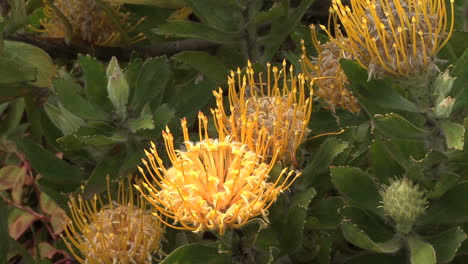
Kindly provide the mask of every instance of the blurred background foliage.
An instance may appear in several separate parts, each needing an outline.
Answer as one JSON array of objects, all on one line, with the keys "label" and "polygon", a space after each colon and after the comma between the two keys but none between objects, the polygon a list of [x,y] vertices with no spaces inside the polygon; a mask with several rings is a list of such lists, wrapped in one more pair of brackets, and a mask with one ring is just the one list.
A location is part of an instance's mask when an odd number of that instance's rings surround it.
[{"label": "blurred background foliage", "polygon": [[[227,91],[227,77],[230,71],[245,67],[247,60],[251,60],[257,72],[265,71],[267,61],[279,66],[285,57],[298,73],[301,69],[301,39],[305,40],[307,53],[313,56],[317,54],[311,41],[309,24],[327,22],[330,1],[298,0],[144,0],[94,1],[111,11],[116,2],[120,3],[118,13],[125,15],[125,23],[114,29],[119,41],[108,47],[88,41],[65,26],[59,29],[62,37],[41,31],[44,25],[64,20],[73,23],[70,12],[52,19],[48,9],[55,1],[27,0],[0,0],[0,242],[0,263],[74,263],[61,238],[69,194],[84,186],[84,198],[90,198],[106,189],[106,174],[115,180],[136,172],[150,140],[163,149],[161,131],[168,125],[176,138],[176,147],[181,143],[180,119],[186,116],[192,133],[197,131],[196,117],[199,110],[206,113],[215,106],[212,91],[220,87]],[[362,111],[356,114],[340,109],[333,113],[318,99],[314,99],[314,108],[310,124],[311,136],[343,130],[341,134],[322,137],[304,143],[297,154],[297,166],[304,173],[290,191],[282,195],[269,211],[270,225],[265,228],[255,221],[234,232],[228,241],[220,240],[208,232],[197,234],[166,229],[162,249],[167,255],[162,263],[390,263],[468,263],[468,243],[465,239],[468,226],[468,157],[466,136],[468,125],[468,33],[468,1],[455,0],[455,33],[437,57],[446,61],[440,65],[441,75],[447,69],[453,81],[447,94],[456,100],[448,116],[430,119],[403,83],[388,79],[368,81],[368,73],[354,61],[340,60],[341,65],[349,80],[349,89],[359,101]],[[417,182],[426,192],[429,203],[426,213],[418,218],[410,234],[399,233],[382,208],[382,188],[401,176]],[[128,36],[141,33],[146,37],[133,44]],[[120,15],[110,12],[109,19],[121,19]],[[100,32],[101,28],[92,27],[84,30]],[[437,93],[437,82],[433,82],[432,92]]]}]

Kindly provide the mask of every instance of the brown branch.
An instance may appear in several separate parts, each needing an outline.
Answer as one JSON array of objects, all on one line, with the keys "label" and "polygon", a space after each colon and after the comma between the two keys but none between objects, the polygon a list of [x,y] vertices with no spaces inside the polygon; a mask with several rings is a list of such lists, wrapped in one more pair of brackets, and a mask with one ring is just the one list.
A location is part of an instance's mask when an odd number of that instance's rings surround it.
[{"label": "brown branch", "polygon": [[32,215],[36,217],[40,220],[49,220],[49,218],[47,216],[40,214],[33,210],[27,207],[25,207],[22,205],[18,204],[11,200],[0,194],[0,198],[1,198],[8,204],[15,207]]},{"label": "brown branch", "polygon": [[193,51],[210,50],[219,46],[219,44],[204,40],[194,39],[188,39],[158,43],[143,46],[119,47],[100,47],[87,44],[79,44],[73,43],[70,45],[66,45],[62,39],[39,38],[29,35],[23,34],[21,35],[10,36],[6,39],[11,40],[24,42],[38,47],[47,52],[51,57],[56,58],[76,59],[76,55],[79,53],[84,54],[89,54],[97,58],[105,61],[109,60],[113,56],[117,57],[120,60],[128,60],[132,52],[135,52],[143,57],[155,57],[165,55],[172,55],[184,51]]},{"label": "brown branch", "polygon": [[39,220],[43,222],[52,238],[55,242],[57,239],[57,237],[49,224],[50,220],[50,218],[35,211],[30,208],[24,206],[20,204],[18,204],[0,194],[0,198],[1,198],[8,204],[34,216]]}]

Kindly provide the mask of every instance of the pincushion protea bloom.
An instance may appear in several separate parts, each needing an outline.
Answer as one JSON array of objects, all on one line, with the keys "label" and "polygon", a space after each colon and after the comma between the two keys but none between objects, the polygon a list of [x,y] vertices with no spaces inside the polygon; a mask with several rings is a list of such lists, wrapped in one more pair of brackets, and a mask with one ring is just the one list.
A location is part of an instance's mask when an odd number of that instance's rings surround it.
[{"label": "pincushion protea bloom", "polygon": [[[135,28],[142,20],[133,26],[129,26],[129,13],[124,13],[120,12],[121,4],[111,3],[103,3],[99,4],[94,0],[44,0],[45,5],[43,9],[46,17],[39,22],[45,29],[37,31],[43,31],[53,38],[65,38],[68,30],[70,30],[72,40],[77,41],[83,41],[95,44],[99,46],[116,46],[124,44],[131,44],[144,39],[144,35],[141,33],[129,37],[127,34],[135,29]],[[67,22],[63,20],[68,20],[69,25],[67,27]]]},{"label": "pincushion protea bloom", "polygon": [[211,231],[221,235],[228,229],[241,227],[251,219],[260,216],[267,222],[267,210],[274,202],[279,194],[289,187],[300,174],[293,175],[294,171],[287,172],[287,169],[282,170],[279,176],[273,181],[269,182],[269,174],[275,162],[278,151],[270,163],[264,163],[261,155],[266,143],[258,142],[257,148],[249,150],[243,142],[236,142],[231,137],[221,133],[217,139],[210,138],[207,131],[208,121],[207,117],[199,113],[199,142],[195,143],[191,142],[189,137],[185,119],[182,120],[182,126],[185,150],[174,150],[173,137],[168,128],[163,133],[166,151],[172,165],[169,169],[165,167],[154,143],[151,144],[150,150],[146,152],[147,159],[142,161],[147,170],[138,167],[146,182],[134,187],[167,219],[159,219],[172,228],[196,232]]},{"label": "pincushion protea bloom", "polygon": [[[160,242],[163,230],[157,218],[146,210],[146,201],[141,198],[135,199],[130,177],[127,185],[123,179],[119,183],[117,202],[113,201],[109,187],[109,177],[107,177],[108,204],[104,204],[100,196],[96,194],[92,200],[84,200],[80,194],[77,199],[72,196],[69,203],[71,217],[65,230],[66,238],[64,238],[65,244],[79,262],[85,264],[112,264],[116,263],[127,264],[143,263],[148,264],[152,263],[152,254],[160,252]],[[76,252],[77,248],[80,253]]]},{"label": "pincushion protea bloom", "polygon": [[[330,24],[328,29],[324,26],[320,27],[328,33],[331,40],[337,44],[342,49],[350,53],[361,65],[369,70],[369,77],[382,78],[386,76],[408,77],[412,75],[430,71],[436,67],[434,63],[437,52],[446,44],[452,33],[454,24],[454,0],[450,0],[451,16],[450,20],[447,14],[445,0],[351,0],[351,7],[343,5],[341,0],[333,0],[331,10],[335,31],[332,37]],[[347,35],[346,42],[339,25],[336,25],[336,18],[339,18],[341,25]]]},{"label": "pincushion protea bloom", "polygon": [[[230,114],[225,111],[223,104],[223,93],[222,89],[213,92],[216,99],[217,108],[211,111],[217,120],[222,120],[215,125],[219,132],[229,134],[234,140],[246,142],[250,150],[254,150],[262,141],[266,140],[270,142],[264,156],[271,159],[279,148],[278,159],[285,161],[295,161],[295,154],[300,144],[304,141],[310,132],[308,125],[312,111],[312,82],[307,82],[303,74],[294,75],[292,66],[287,70],[285,61],[283,61],[282,70],[267,64],[268,72],[265,81],[260,73],[255,81],[255,74],[250,61],[244,73],[238,68],[235,74],[233,70],[228,78],[228,90]],[[266,136],[261,130],[266,128]],[[243,140],[247,136],[249,140]]]},{"label": "pincushion protea bloom", "polygon": [[343,50],[334,42],[328,42],[324,44],[321,44],[317,37],[314,25],[310,25],[311,29],[312,41],[319,55],[311,61],[307,55],[303,40],[301,41],[302,49],[302,53],[301,60],[304,74],[309,78],[316,78],[316,86],[315,95],[325,101],[327,107],[333,112],[339,107],[347,110],[352,113],[356,113],[360,111],[358,100],[347,90],[348,79],[341,67],[338,60],[342,58],[349,59],[353,58],[350,53]]}]

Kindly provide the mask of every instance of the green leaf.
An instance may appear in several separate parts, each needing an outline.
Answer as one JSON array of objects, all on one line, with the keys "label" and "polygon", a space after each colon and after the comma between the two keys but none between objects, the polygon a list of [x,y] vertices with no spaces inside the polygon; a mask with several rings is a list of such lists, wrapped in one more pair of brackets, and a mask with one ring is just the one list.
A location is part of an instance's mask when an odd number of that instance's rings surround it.
[{"label": "green leaf", "polygon": [[340,59],[341,66],[348,78],[350,83],[349,88],[353,93],[354,96],[358,97],[360,103],[373,112],[378,109],[383,108],[390,110],[399,110],[413,112],[419,112],[417,106],[400,95],[387,81],[381,80],[368,80],[368,76],[367,71],[360,66],[356,61]]},{"label": "green leaf", "polygon": [[0,83],[9,83],[27,81],[31,83],[32,85],[40,87],[50,87],[51,85],[52,77],[56,75],[56,67],[53,63],[49,55],[41,49],[32,45],[26,43],[6,40],[4,43],[4,48],[0,58],[0,67],[2,70],[0,73]]},{"label": "green leaf", "polygon": [[47,115],[55,126],[60,129],[64,135],[69,135],[73,133],[82,125],[84,125],[84,121],[80,118],[72,114],[64,108],[58,108],[50,104],[45,104],[45,111]]},{"label": "green leaf", "polygon": [[390,140],[381,141],[382,146],[387,150],[389,154],[400,166],[404,168],[408,171],[418,163],[417,160],[420,159],[425,159],[427,153],[425,143],[422,141],[417,141],[398,139],[392,139]]},{"label": "green leaf", "polygon": [[0,191],[8,190],[13,188],[17,183],[18,179],[24,179],[26,172],[25,168],[20,167],[15,165],[7,165],[1,168],[0,169]]},{"label": "green leaf", "polygon": [[333,248],[333,237],[327,233],[323,233],[320,237],[319,245],[320,249],[317,256],[317,260],[319,264],[330,264],[331,260],[331,256]]},{"label": "green leaf", "polygon": [[[272,25],[269,34],[259,42],[265,46],[264,50],[263,55],[259,61],[264,64],[270,60],[278,50],[292,31],[294,30],[310,6],[315,0],[301,0],[297,7],[286,17],[283,16],[278,18]],[[286,8],[285,11],[289,11]]]},{"label": "green leaf", "polygon": [[131,60],[127,65],[125,72],[125,77],[129,85],[130,89],[130,93],[129,102],[133,102],[136,90],[138,77],[139,77],[141,69],[145,61],[141,58],[138,58]]},{"label": "green leaf", "polygon": [[464,231],[459,227],[455,227],[444,232],[440,233],[435,236],[426,239],[434,248],[437,258],[437,263],[447,263],[451,261],[455,256],[462,243],[467,237]]},{"label": "green leaf", "polygon": [[198,244],[189,244],[180,247],[176,249],[163,260],[160,264],[188,264],[197,263],[216,264],[231,263],[229,255],[225,254],[219,254],[216,247],[211,247],[206,245]]},{"label": "green leaf", "polygon": [[[1,217],[0,220],[0,239],[3,241],[7,241],[10,237],[8,231],[8,218],[6,217]],[[0,263],[7,263],[7,255],[9,251],[9,243],[0,243]],[[0,198],[0,215],[5,216],[9,215],[8,214],[8,207],[4,200]]]},{"label": "green leaf", "polygon": [[414,236],[410,236],[408,240],[408,243],[411,255],[410,258],[411,264],[436,264],[436,257],[434,248],[429,243],[425,242]]},{"label": "green leaf", "polygon": [[17,141],[17,145],[26,155],[31,165],[43,177],[38,180],[41,184],[66,192],[72,192],[79,186],[80,182],[83,178],[83,176],[79,168],[73,166],[64,161],[59,159],[52,153],[31,141],[26,139]]},{"label": "green leaf", "polygon": [[38,141],[42,138],[43,134],[43,123],[42,121],[44,113],[42,100],[36,96],[30,95],[24,98],[25,103],[25,107],[27,119],[30,125],[29,129],[31,136],[34,140]]},{"label": "green leaf", "polygon": [[249,25],[257,25],[274,21],[283,15],[285,11],[285,7],[282,3],[274,2],[272,6],[267,10],[262,12],[258,12],[254,17],[249,23]]},{"label": "green leaf", "polygon": [[[15,61],[19,58],[16,58],[20,55],[13,53],[16,51],[11,51],[5,50],[0,57],[0,67],[2,68],[2,72],[0,74],[0,84],[4,84],[20,82],[33,82],[36,78],[37,72],[37,68],[30,64],[24,63],[20,65]],[[13,67],[11,66],[17,64],[17,66]]]},{"label": "green leaf", "polygon": [[9,7],[8,5],[9,18],[5,27],[5,35],[9,35],[13,33],[17,30],[26,25],[27,21],[26,5],[26,1],[22,0],[15,0],[11,1],[12,0],[8,1]]},{"label": "green leaf", "polygon": [[310,203],[313,198],[316,194],[315,188],[310,188],[298,193],[294,196],[291,202],[289,209],[285,217],[285,221],[281,232],[279,241],[280,241],[282,255],[296,250],[301,244],[303,239],[304,234],[303,230],[304,230],[305,219],[307,215],[307,210]]},{"label": "green leaf", "polygon": [[322,199],[316,202],[318,203],[312,205],[308,213],[309,218],[307,220],[306,227],[312,229],[321,229],[319,230],[327,229],[334,230],[340,225],[341,217],[337,211],[344,205],[344,200],[340,197],[332,197],[330,198]]},{"label": "green leaf", "polygon": [[[443,59],[447,59],[452,62],[458,61],[456,60],[462,56],[462,55],[466,50],[467,49],[466,44],[468,41],[468,34],[467,32],[459,31],[453,31],[452,36],[445,47],[439,52],[438,57],[442,58]],[[459,3],[461,2],[455,1],[455,3]]]},{"label": "green leaf", "polygon": [[0,83],[0,103],[11,101],[16,99],[19,97],[24,97],[29,95],[32,94],[34,95],[42,93],[47,88],[38,89],[38,87],[35,87],[25,82],[20,82],[16,83],[6,83],[4,84]]},{"label": "green leaf", "polygon": [[152,30],[154,33],[168,37],[191,38],[202,39],[218,43],[232,44],[233,43],[239,42],[239,35],[234,33],[227,33],[207,25],[199,23],[188,21],[170,21],[167,23],[162,25],[157,28]]},{"label": "green leaf", "polygon": [[346,240],[359,247],[365,249],[375,252],[380,253],[393,253],[397,251],[401,248],[401,243],[398,238],[382,243],[377,243],[372,240],[364,231],[360,229],[349,221],[348,220],[344,220],[341,225],[342,234]]},{"label": "green leaf", "polygon": [[165,126],[175,117],[175,111],[172,107],[167,104],[162,104],[156,109],[155,110],[153,114],[155,126],[154,130],[160,135],[161,135],[161,131],[164,130]]},{"label": "green leaf", "polygon": [[455,186],[460,178],[460,176],[456,174],[448,172],[444,173],[442,173],[434,189],[426,194],[426,196],[430,199],[437,199],[443,195],[451,188]]},{"label": "green leaf", "polygon": [[8,227],[9,233],[12,238],[16,240],[21,237],[26,230],[37,220],[40,218],[28,212],[21,210],[17,208],[13,208],[12,210],[9,210],[8,217]]},{"label": "green leaf", "polygon": [[451,74],[456,78],[453,84],[452,89],[451,95],[456,99],[455,103],[453,107],[453,111],[462,110],[468,106],[468,88],[467,83],[468,85],[468,49],[466,49],[462,56],[458,59]]},{"label": "green leaf", "polygon": [[327,138],[320,146],[317,152],[314,153],[312,161],[309,164],[303,171],[303,176],[301,177],[307,186],[311,186],[315,181],[316,177],[322,173],[326,172],[336,156],[344,151],[348,147],[348,143],[338,139],[334,138]]},{"label": "green leaf", "polygon": [[196,16],[204,23],[211,26],[224,31],[229,32],[236,32],[240,30],[239,28],[242,17],[241,11],[236,1],[230,0],[221,1],[215,0],[184,0],[187,5],[191,7]]},{"label": "green leaf", "polygon": [[356,204],[365,209],[367,209],[382,215],[382,211],[379,207],[380,195],[378,189],[370,175],[358,168],[342,167],[331,168],[332,182],[336,188],[350,199]]},{"label": "green leaf", "polygon": [[106,91],[107,83],[106,70],[103,64],[97,59],[93,58],[89,55],[84,55],[78,54],[78,60],[80,64],[83,71],[83,75],[85,86],[85,92],[88,100],[96,106],[101,107],[106,110],[110,110],[113,109],[107,96],[107,89]]},{"label": "green leaf", "polygon": [[223,64],[219,59],[204,52],[186,51],[188,52],[183,52],[173,56],[173,58],[181,61],[191,66],[196,70],[200,72],[217,83],[221,83],[226,82],[229,71]]},{"label": "green leaf", "polygon": [[372,143],[370,149],[370,159],[373,169],[373,173],[382,183],[386,182],[397,175],[403,175],[404,169],[394,160],[392,156],[386,148],[384,144],[381,140],[375,139]]},{"label": "green leaf", "polygon": [[452,122],[447,121],[443,121],[442,123],[441,121],[441,126],[442,130],[444,133],[446,140],[447,147],[450,148],[459,150],[463,150],[464,144],[464,137],[465,129],[462,125]]},{"label": "green leaf", "polygon": [[77,94],[81,89],[81,87],[70,79],[55,79],[53,82],[55,91],[56,91],[60,102],[62,106],[77,116],[84,119],[93,120],[104,120],[107,118],[107,114],[96,108],[90,103]]},{"label": "green leaf", "polygon": [[344,263],[347,264],[377,264],[375,263],[382,264],[388,264],[405,263],[406,259],[405,257],[401,256],[396,256],[381,254],[377,254],[379,255],[357,255],[353,257],[349,260]]},{"label": "green leaf", "polygon": [[416,225],[423,226],[438,224],[438,225],[443,224],[462,223],[468,221],[468,204],[466,201],[466,193],[468,193],[468,181],[464,181],[455,186],[446,192],[440,199],[432,201],[429,208],[425,214],[416,223]]},{"label": "green leaf", "polygon": [[385,223],[383,219],[369,211],[363,210],[355,206],[347,206],[339,210],[340,215],[342,215],[344,219],[350,220],[357,227],[363,231],[374,241],[379,242],[383,242],[391,240],[394,235],[394,231],[390,226]]},{"label": "green leaf", "polygon": [[386,136],[391,138],[406,139],[423,139],[426,135],[426,131],[422,129],[417,127],[406,119],[395,113],[391,113],[383,116],[382,115],[374,116],[375,120],[376,127]]},{"label": "green leaf", "polygon": [[[88,134],[89,131],[81,132],[83,131],[78,131],[70,135],[67,135],[61,138],[57,139],[57,141],[62,148],[67,151],[79,150],[87,146],[102,147],[109,145],[117,144],[122,143],[127,141],[127,137],[122,135],[116,134],[109,136],[98,134]],[[86,128],[85,126],[81,128]]]},{"label": "green leaf", "polygon": [[171,73],[167,58],[163,55],[162,57],[150,59],[146,61],[142,66],[136,80],[136,86],[131,103],[131,107],[133,108],[136,113],[140,113],[143,107],[146,103],[150,102],[160,95],[161,98],[163,94]]},{"label": "green leaf", "polygon": [[20,124],[23,117],[24,112],[25,108],[25,102],[24,98],[19,98],[9,103],[8,112],[2,116],[2,125],[0,128],[0,134],[2,134],[5,136],[9,136],[7,135],[16,129],[17,129]]},{"label": "green leaf", "polygon": [[135,133],[139,130],[144,129],[154,129],[155,126],[154,123],[152,115],[146,114],[141,116],[137,119],[132,119],[129,123],[129,127],[132,132]]},{"label": "green leaf", "polygon": [[83,192],[83,198],[88,199],[93,198],[94,194],[98,194],[107,189],[106,184],[106,177],[108,174],[110,178],[116,178],[123,160],[121,156],[116,157],[110,157],[100,163],[96,166],[91,174]]},{"label": "green leaf", "polygon": [[200,77],[182,87],[183,94],[182,98],[179,94],[174,94],[171,100],[172,101],[167,104],[176,106],[176,113],[180,116],[186,117],[190,119],[193,116],[200,110],[202,106],[206,104],[210,99],[213,99],[212,92],[217,87],[217,83],[216,83],[209,79],[199,76]]}]

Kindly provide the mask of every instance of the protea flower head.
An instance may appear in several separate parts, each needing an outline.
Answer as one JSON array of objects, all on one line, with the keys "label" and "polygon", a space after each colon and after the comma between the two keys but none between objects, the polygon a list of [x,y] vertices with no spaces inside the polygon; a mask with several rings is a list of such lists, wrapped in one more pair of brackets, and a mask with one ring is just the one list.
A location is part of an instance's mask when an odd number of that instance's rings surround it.
[{"label": "protea flower head", "polygon": [[182,126],[185,150],[175,150],[172,135],[168,128],[163,134],[165,149],[172,165],[169,169],[165,167],[155,144],[151,143],[151,148],[146,152],[147,160],[142,159],[145,169],[138,167],[146,182],[134,187],[162,214],[155,214],[167,225],[175,229],[188,230],[195,232],[210,231],[221,235],[228,229],[239,228],[253,218],[261,217],[267,222],[267,211],[279,194],[289,187],[300,174],[293,177],[294,170],[287,173],[287,169],[282,170],[280,174],[275,180],[271,181],[269,174],[272,169],[278,152],[270,163],[264,163],[264,158],[260,155],[265,147],[266,143],[259,142],[256,149],[250,150],[244,141],[235,141],[228,135],[220,133],[217,139],[209,138],[207,130],[208,118],[200,113],[199,118],[199,142],[193,143],[189,137],[185,119],[182,120]]},{"label": "protea flower head", "polygon": [[[333,0],[332,6],[330,10],[333,21],[329,27],[321,26],[328,34],[331,40],[337,44],[341,49],[349,53],[364,67],[369,70],[369,77],[376,78],[382,78],[388,76],[407,77],[426,72],[430,72],[437,67],[434,64],[438,51],[446,44],[452,33],[454,24],[454,9],[453,4],[454,0],[450,0],[451,17],[450,21],[447,13],[445,0],[351,0],[351,7],[343,5],[341,0]],[[330,32],[334,26],[334,35]],[[336,23],[339,18],[340,26]]]},{"label": "protea flower head", "polygon": [[99,195],[95,195],[91,200],[84,200],[80,194],[76,199],[73,195],[69,202],[71,216],[65,229],[65,244],[79,262],[83,264],[133,264],[137,263],[148,264],[152,263],[152,254],[161,252],[160,242],[163,230],[157,217],[151,214],[146,208],[146,201],[142,198],[135,198],[130,178],[126,185],[124,179],[119,182],[117,201],[112,200],[109,184],[109,177],[107,177],[108,189],[107,194],[109,202],[105,204]]},{"label": "protea flower head", "polygon": [[146,37],[141,33],[129,35],[142,20],[134,25],[129,24],[129,19],[130,13],[122,13],[120,10],[121,4],[117,3],[98,2],[94,0],[43,0],[45,5],[43,9],[46,17],[40,21],[41,25],[45,28],[42,30],[36,30],[45,32],[49,37],[56,38],[65,38],[68,30],[72,41],[82,41],[94,44],[100,46],[109,46],[128,45],[140,41]]},{"label": "protea flower head", "polygon": [[[310,132],[308,125],[312,111],[312,81],[307,81],[303,74],[294,75],[292,66],[286,70],[286,64],[284,60],[281,69],[267,64],[268,70],[267,76],[258,75],[257,81],[250,61],[244,73],[238,68],[236,74],[233,70],[228,78],[229,114],[223,107],[223,92],[221,88],[213,93],[216,98],[217,109],[211,110],[216,120],[222,120],[215,125],[219,132],[229,134],[234,140],[246,142],[250,150],[254,150],[261,141],[266,140],[271,142],[266,150],[265,157],[270,158],[276,154],[276,150],[281,149],[278,158],[283,161],[295,160],[295,154],[300,144],[304,142]],[[260,130],[266,128],[266,135]],[[249,140],[244,140],[245,136]]]},{"label": "protea flower head", "polygon": [[425,213],[428,202],[424,192],[418,184],[414,184],[407,178],[401,178],[403,179],[392,180],[389,186],[383,186],[381,192],[383,208],[386,214],[392,218],[398,231],[406,234],[410,231],[414,223],[419,216]]},{"label": "protea flower head", "polygon": [[[333,41],[321,44],[317,37],[314,25],[310,25],[311,29],[312,41],[318,54],[316,58],[309,59],[304,45],[304,41],[301,42],[302,46],[302,53],[301,60],[304,74],[310,79],[314,78],[316,79],[315,84],[317,88],[315,91],[315,95],[322,99],[326,103],[325,107],[329,108],[334,113],[337,107],[350,111],[352,113],[356,113],[360,111],[360,107],[356,98],[347,90],[348,80],[347,76],[341,68],[339,60],[343,58],[348,59],[353,59],[353,55],[342,49]],[[346,42],[346,40],[342,40],[342,42]]]}]

